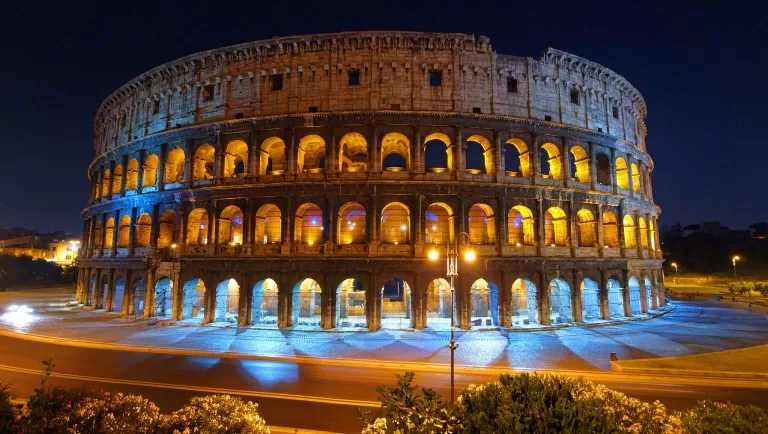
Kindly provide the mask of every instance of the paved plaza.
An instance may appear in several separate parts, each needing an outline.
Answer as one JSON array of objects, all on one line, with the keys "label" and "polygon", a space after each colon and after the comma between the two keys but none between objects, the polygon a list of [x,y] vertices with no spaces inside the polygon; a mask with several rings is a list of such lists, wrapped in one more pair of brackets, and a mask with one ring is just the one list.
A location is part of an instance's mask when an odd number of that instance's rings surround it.
[{"label": "paved plaza", "polygon": [[[121,318],[113,314],[96,311],[87,313],[81,307],[68,305],[74,294],[70,289],[41,289],[0,293],[0,311],[6,312],[11,305],[26,305],[33,311],[22,318],[12,315],[3,315],[0,320],[0,327],[8,331],[73,340],[155,348],[171,348],[189,350],[190,355],[214,352],[271,357],[329,358],[351,360],[399,361],[431,363],[447,363],[449,332],[428,330],[421,331],[385,330],[374,332],[359,332],[276,330],[216,325],[201,326],[187,324],[159,325],[151,321]],[[610,369],[610,353],[615,353],[619,359],[678,356],[750,346],[768,342],[768,316],[731,307],[712,301],[675,301],[669,314],[657,318],[589,328],[577,326],[541,331],[457,331],[457,363],[461,365],[511,367],[522,370],[561,369],[589,371]]]}]

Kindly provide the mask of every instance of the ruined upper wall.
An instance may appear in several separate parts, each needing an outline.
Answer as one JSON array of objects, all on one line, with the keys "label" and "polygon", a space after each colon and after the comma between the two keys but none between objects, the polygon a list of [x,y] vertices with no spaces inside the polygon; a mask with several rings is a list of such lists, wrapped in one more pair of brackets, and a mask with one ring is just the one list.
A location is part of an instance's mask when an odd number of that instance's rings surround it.
[{"label": "ruined upper wall", "polygon": [[[602,132],[631,142],[645,150],[645,103],[638,91],[621,76],[591,61],[551,48],[539,59],[502,55],[493,52],[488,37],[450,33],[388,32],[380,31],[297,36],[252,42],[193,54],[155,68],[135,78],[108,97],[98,110],[95,122],[96,155],[151,134],[183,126],[257,116],[295,113],[388,110],[479,113],[549,121]],[[430,84],[431,71],[441,75],[440,86]],[[360,84],[349,83],[355,70]],[[578,103],[572,102],[572,92],[576,92]],[[282,89],[276,89],[278,80],[282,80]]]}]

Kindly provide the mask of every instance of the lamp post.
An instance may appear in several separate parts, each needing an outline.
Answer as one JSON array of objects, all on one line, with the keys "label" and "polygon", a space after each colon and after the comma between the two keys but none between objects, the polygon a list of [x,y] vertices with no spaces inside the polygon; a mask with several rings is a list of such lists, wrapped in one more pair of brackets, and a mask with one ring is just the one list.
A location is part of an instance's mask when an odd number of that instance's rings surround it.
[{"label": "lamp post", "polygon": [[735,276],[737,275],[736,266],[737,260],[738,262],[741,258],[739,257],[741,256],[735,255],[731,257],[733,269],[733,275]]},{"label": "lamp post", "polygon": [[[469,235],[465,232],[459,232],[452,246],[449,239],[446,242],[446,259],[447,275],[449,278],[451,297],[451,314],[450,337],[449,347],[450,351],[450,379],[451,383],[450,390],[450,400],[452,404],[455,402],[455,350],[459,347],[455,340],[455,295],[454,278],[458,277],[458,271],[459,241],[462,235],[469,239]],[[464,260],[469,263],[473,262],[477,259],[477,254],[472,248],[467,248],[464,252]],[[439,261],[439,252],[435,245],[428,253],[428,259],[433,262]]]},{"label": "lamp post", "polygon": [[678,270],[678,265],[676,262],[672,262],[670,265],[675,269],[675,277],[674,281],[676,285],[677,284]]}]

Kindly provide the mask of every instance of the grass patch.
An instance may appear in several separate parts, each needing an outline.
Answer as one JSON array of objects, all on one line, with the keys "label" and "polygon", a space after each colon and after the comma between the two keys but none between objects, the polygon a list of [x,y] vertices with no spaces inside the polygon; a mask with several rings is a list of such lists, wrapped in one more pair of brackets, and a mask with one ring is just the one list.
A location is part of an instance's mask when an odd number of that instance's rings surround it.
[{"label": "grass patch", "polygon": [[694,284],[677,284],[666,282],[665,287],[675,293],[693,294],[712,295],[718,295],[729,294],[728,288],[725,286],[708,285]]},{"label": "grass patch", "polygon": [[626,368],[641,368],[690,370],[759,373],[768,373],[768,366],[765,362],[768,358],[768,345],[761,345],[752,347],[671,358],[631,360],[617,362],[619,366]]}]

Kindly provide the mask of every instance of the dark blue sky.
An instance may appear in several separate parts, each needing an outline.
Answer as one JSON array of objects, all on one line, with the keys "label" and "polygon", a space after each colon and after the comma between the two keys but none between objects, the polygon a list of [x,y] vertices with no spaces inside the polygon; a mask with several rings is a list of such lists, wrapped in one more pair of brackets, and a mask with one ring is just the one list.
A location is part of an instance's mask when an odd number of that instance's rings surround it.
[{"label": "dark blue sky", "polygon": [[768,101],[768,24],[768,15],[760,2],[641,2],[637,1],[589,2],[456,2],[386,2],[379,8],[360,0],[348,3],[284,1],[179,3],[161,2],[115,2],[112,6],[75,2],[67,4],[20,2],[4,7],[3,24],[0,28],[0,78],[2,82],[0,113],[0,225],[81,232],[79,212],[85,204],[88,191],[86,168],[92,156],[92,120],[99,103],[113,90],[135,76],[159,64],[196,51],[274,36],[369,29],[461,32],[489,36],[496,52],[536,57],[549,46],[571,52],[607,66],[627,78],[644,95],[648,106],[648,148],[657,165],[653,174],[655,200],[662,208],[661,224],[718,220],[737,228],[768,219],[767,167],[768,163],[768,132],[764,127]]}]

